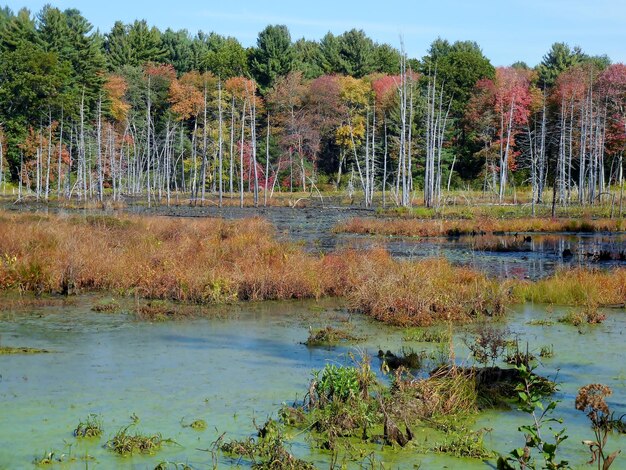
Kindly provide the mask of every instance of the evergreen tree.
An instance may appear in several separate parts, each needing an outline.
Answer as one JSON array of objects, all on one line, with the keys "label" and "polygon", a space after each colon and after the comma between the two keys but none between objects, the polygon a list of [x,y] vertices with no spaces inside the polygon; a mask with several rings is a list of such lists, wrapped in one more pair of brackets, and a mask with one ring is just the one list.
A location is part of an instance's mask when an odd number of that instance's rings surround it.
[{"label": "evergreen tree", "polygon": [[254,76],[262,89],[267,89],[272,86],[277,77],[288,74],[293,68],[294,62],[294,52],[289,31],[286,25],[270,25],[263,30],[259,35],[257,41],[257,46],[254,50],[251,59],[251,68]]}]

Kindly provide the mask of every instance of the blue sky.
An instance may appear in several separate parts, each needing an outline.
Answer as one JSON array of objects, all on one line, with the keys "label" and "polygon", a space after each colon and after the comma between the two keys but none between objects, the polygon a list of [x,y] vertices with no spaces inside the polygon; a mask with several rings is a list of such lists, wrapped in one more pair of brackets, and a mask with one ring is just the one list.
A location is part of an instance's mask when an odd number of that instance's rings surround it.
[{"label": "blue sky", "polygon": [[398,46],[400,34],[404,39],[406,50],[411,57],[422,57],[431,42],[438,37],[454,40],[475,40],[495,65],[507,65],[521,59],[532,66],[539,62],[552,43],[561,41],[580,46],[589,54],[607,54],[615,62],[626,62],[626,0],[510,0],[506,1],[490,0],[461,1],[445,0],[414,1],[380,0],[345,1],[335,0],[293,1],[249,0],[230,1],[198,0],[185,1],[79,0],[44,1],[12,1],[5,3],[14,10],[25,7],[36,13],[46,2],[63,9],[71,7],[79,9],[94,26],[104,32],[110,29],[115,20],[130,22],[136,19],[143,19],[160,28],[186,29],[193,33],[199,30],[237,37],[246,46],[254,45],[258,32],[268,24],[287,24],[294,38],[319,39],[328,31],[338,34],[352,28],[362,29],[375,40]]}]

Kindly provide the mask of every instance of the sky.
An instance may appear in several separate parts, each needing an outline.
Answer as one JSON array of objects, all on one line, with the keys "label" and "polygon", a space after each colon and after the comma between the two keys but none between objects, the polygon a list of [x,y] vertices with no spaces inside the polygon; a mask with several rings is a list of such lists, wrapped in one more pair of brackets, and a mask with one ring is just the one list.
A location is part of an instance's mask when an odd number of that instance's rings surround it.
[{"label": "sky", "polygon": [[579,46],[590,55],[606,54],[615,62],[626,62],[626,0],[416,0],[412,1],[380,0],[343,1],[339,0],[287,1],[259,0],[220,1],[210,0],[171,1],[95,0],[62,0],[34,1],[22,0],[5,2],[14,12],[25,6],[36,14],[47,2],[61,9],[76,8],[101,32],[106,33],[117,19],[127,23],[141,18],[160,29],[186,29],[193,34],[200,30],[235,37],[245,46],[255,45],[258,32],[269,24],[284,24],[288,26],[293,40],[303,37],[318,40],[329,31],[338,35],[351,28],[363,29],[374,41],[399,47],[402,36],[408,56],[418,58],[425,55],[431,42],[438,37],[450,40],[475,40],[496,67],[522,60],[531,66],[537,65],[555,41]]}]

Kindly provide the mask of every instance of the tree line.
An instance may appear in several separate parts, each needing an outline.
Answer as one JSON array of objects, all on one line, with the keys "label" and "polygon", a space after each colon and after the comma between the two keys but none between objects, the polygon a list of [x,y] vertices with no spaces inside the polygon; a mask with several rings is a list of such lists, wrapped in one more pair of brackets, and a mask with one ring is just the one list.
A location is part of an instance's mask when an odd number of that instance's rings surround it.
[{"label": "tree line", "polygon": [[276,191],[309,191],[324,186],[362,192],[365,205],[373,205],[375,194],[382,194],[383,204],[410,205],[415,190],[422,190],[425,206],[437,206],[450,189],[469,186],[485,191],[501,202],[515,186],[531,186],[534,203],[542,203],[547,187],[553,188],[554,204],[595,203],[616,187],[623,187],[623,155],[626,142],[626,66],[561,43],[554,44],[536,68],[519,62],[507,67],[494,67],[475,42],[435,40],[422,59],[409,58],[403,49],[376,43],[362,31],[352,30],[337,36],[329,33],[319,41],[293,40],[286,25],[270,25],[259,33],[256,46],[246,49],[234,38],[200,32],[192,37],[187,31],[159,30],[140,20],[127,25],[117,21],[109,33],[101,34],[76,10],[47,6],[34,16],[26,8],[14,13],[7,8],[0,10],[0,186],[12,181],[20,191],[46,200],[52,196],[79,199],[139,196],[157,204],[182,194],[196,201],[215,194],[221,204],[224,197],[238,198],[243,206],[244,194],[251,193],[255,204],[267,203]]}]

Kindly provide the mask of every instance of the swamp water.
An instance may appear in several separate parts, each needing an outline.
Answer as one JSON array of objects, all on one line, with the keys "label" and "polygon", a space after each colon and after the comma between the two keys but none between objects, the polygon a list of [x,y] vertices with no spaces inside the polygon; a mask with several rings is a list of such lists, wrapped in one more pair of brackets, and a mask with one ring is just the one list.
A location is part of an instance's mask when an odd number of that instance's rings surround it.
[{"label": "swamp water", "polygon": [[[0,339],[2,346],[25,346],[50,350],[48,354],[0,356],[0,469],[33,468],[33,459],[54,450],[56,456],[71,454],[77,460],[54,464],[52,468],[106,468],[151,469],[163,461],[186,463],[195,468],[212,468],[211,444],[224,432],[226,439],[243,438],[254,434],[253,418],[259,426],[270,416],[276,418],[280,405],[303,397],[314,369],[322,369],[326,363],[350,364],[349,353],[366,350],[372,356],[380,349],[397,352],[403,347],[432,351],[433,344],[404,341],[405,330],[385,326],[358,315],[350,315],[334,301],[251,304],[221,309],[215,317],[156,323],[137,322],[132,315],[91,312],[98,298],[78,297],[73,305],[32,308],[27,311],[0,313]],[[608,311],[606,321],[599,326],[579,328],[559,323],[550,326],[528,325],[529,320],[556,319],[565,311],[548,312],[544,306],[526,305],[514,308],[502,325],[519,335],[520,343],[536,351],[542,346],[552,345],[555,356],[541,362],[537,373],[554,378],[561,384],[555,416],[563,418],[569,439],[563,444],[561,457],[569,459],[574,468],[582,468],[589,456],[580,440],[593,436],[585,415],[573,408],[578,387],[600,381],[614,390],[608,402],[618,416],[626,412],[625,315],[623,310]],[[375,445],[349,465],[357,469],[369,451],[377,449],[377,458],[385,462],[385,468],[491,468],[487,463],[406,449],[388,450]],[[523,438],[516,428],[531,421],[529,416],[514,410],[491,410],[478,415],[471,428],[491,428],[484,438],[487,447],[503,453],[522,445]],[[147,434],[160,432],[178,444],[166,444],[156,455],[121,457],[102,447],[105,441],[131,422],[131,414],[140,418],[135,428]],[[351,328],[355,334],[366,337],[363,342],[331,348],[309,348],[304,345],[310,327],[316,328],[328,325]],[[316,450],[303,433],[290,429],[287,433],[291,453],[314,462],[318,468],[328,468],[331,454]],[[73,438],[72,430],[92,412],[102,416],[105,436],[98,440]],[[462,340],[463,328],[455,328],[455,348],[458,361],[468,361],[468,354]],[[608,449],[626,448],[626,437],[612,434]],[[219,455],[219,468],[250,464]],[[197,419],[205,420],[208,428],[201,432],[181,425]],[[416,441],[429,446],[434,438],[425,430],[416,430]],[[626,456],[619,456],[614,468],[626,468]],[[372,369],[379,370],[379,359],[372,357]],[[87,454],[96,460],[80,460]]]}]

